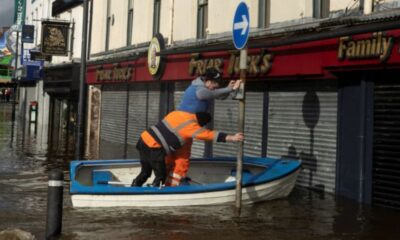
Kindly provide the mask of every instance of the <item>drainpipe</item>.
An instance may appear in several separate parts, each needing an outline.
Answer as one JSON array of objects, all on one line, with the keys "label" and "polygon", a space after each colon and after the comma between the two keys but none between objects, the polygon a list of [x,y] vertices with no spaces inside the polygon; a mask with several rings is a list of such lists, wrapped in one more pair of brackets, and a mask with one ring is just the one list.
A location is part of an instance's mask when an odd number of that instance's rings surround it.
[{"label": "drainpipe", "polygon": [[171,17],[170,22],[171,26],[170,33],[170,37],[168,42],[168,46],[169,45],[171,46],[173,42],[173,32],[174,16],[174,0],[171,0],[170,19]]},{"label": "drainpipe", "polygon": [[362,13],[366,14],[369,14],[373,12],[373,2],[375,1],[371,0],[362,0],[360,3],[360,5],[363,4],[363,10],[364,12]]},{"label": "drainpipe", "polygon": [[79,87],[79,96],[78,111],[77,115],[78,115],[76,136],[75,159],[82,159],[83,155],[84,131],[84,118],[86,98],[86,76],[85,78],[86,70],[87,49],[88,17],[88,0],[84,0],[83,7],[82,30],[81,58],[79,80],[80,80]]}]

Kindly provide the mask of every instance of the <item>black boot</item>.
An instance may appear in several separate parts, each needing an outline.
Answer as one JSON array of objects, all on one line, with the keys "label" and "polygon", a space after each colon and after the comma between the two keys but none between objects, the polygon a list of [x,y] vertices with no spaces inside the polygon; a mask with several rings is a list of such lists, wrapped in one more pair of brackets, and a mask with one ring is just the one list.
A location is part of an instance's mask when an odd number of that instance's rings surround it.
[{"label": "black boot", "polygon": [[132,182],[131,186],[134,187],[141,187],[142,185],[142,183],[141,185],[139,181],[136,180],[138,179],[134,179]]}]

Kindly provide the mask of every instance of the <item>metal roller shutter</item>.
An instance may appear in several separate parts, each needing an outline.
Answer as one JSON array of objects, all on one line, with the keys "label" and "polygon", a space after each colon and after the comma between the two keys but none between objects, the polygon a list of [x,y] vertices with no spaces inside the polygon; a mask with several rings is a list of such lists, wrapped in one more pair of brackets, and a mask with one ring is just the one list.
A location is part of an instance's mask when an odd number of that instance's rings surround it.
[{"label": "metal roller shutter", "polygon": [[[214,105],[214,115],[213,113],[214,121],[214,129],[221,132],[230,133],[237,132],[238,128],[238,119],[239,103],[237,100],[233,100],[229,98],[224,100],[215,100]],[[213,143],[213,157],[220,156],[236,156],[237,150],[237,144],[229,142],[224,143]]]},{"label": "metal roller shutter", "polygon": [[135,145],[139,138],[141,133],[147,128],[147,86],[144,84],[135,84],[130,86],[129,97],[129,105],[128,109],[129,113],[128,124],[128,132],[127,141],[128,145]]},{"label": "metal roller shutter", "polygon": [[374,101],[374,132],[373,177],[373,187],[372,200],[374,205],[380,205],[400,209],[400,203],[400,131],[400,83],[384,83],[380,82],[375,86]]},{"label": "metal roller shutter", "polygon": [[[244,156],[254,156],[259,157],[261,156],[262,140],[263,114],[264,92],[255,92],[250,91],[246,92],[245,111],[245,124],[244,135],[245,133],[244,152]],[[224,100],[216,100],[214,108],[214,129],[231,134],[238,131],[239,101],[228,98]],[[236,156],[237,150],[237,144],[233,143],[214,143],[213,148],[213,156]]]},{"label": "metal roller shutter", "polygon": [[[245,156],[251,156],[260,157],[262,152],[262,140],[263,116],[264,96],[264,92],[250,92],[250,91],[246,93],[245,110],[245,131],[244,152]],[[237,131],[233,130],[229,131],[232,133]]]},{"label": "metal roller shutter", "polygon": [[282,83],[272,84],[269,91],[268,124],[267,157],[280,157],[296,159],[301,159],[303,162],[303,170],[298,179],[297,184],[333,193],[335,189],[336,170],[337,128],[337,88],[334,82],[319,81],[310,83]]},{"label": "metal roller shutter", "polygon": [[[174,109],[176,109],[179,105],[180,103],[185,90],[190,84],[192,82],[177,82],[175,83],[174,102]],[[202,141],[195,140],[193,143],[191,153],[191,157],[203,157],[204,155],[205,147],[205,143],[206,142]]]},{"label": "metal roller shutter", "polygon": [[100,158],[114,159],[123,158],[125,154],[124,151],[126,138],[125,140],[126,125],[127,89],[127,85],[122,84],[120,85],[103,85],[102,91],[101,108],[100,148]]},{"label": "metal roller shutter", "polygon": [[148,127],[157,123],[160,119],[160,85],[158,84],[149,84],[148,87],[148,99],[147,118],[147,127]]},{"label": "metal roller shutter", "polygon": [[128,153],[129,157],[138,157],[135,147],[136,143],[139,138],[141,133],[150,126],[153,125],[159,121],[160,95],[160,86],[157,84],[135,84],[130,86],[129,97],[129,103],[128,110],[129,108],[128,133],[127,141],[128,147]]}]

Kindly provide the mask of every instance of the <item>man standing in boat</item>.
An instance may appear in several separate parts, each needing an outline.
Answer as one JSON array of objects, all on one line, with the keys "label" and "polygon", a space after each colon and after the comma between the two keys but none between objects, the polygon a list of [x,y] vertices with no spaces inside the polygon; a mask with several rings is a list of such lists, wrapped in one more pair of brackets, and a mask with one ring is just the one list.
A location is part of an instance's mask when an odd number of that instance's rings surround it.
[{"label": "man standing in boat", "polygon": [[[190,113],[207,112],[209,111],[209,106],[213,104],[214,99],[226,99],[229,95],[240,87],[241,80],[231,80],[227,86],[223,88],[219,88],[222,83],[222,74],[214,68],[208,68],[203,76],[201,76],[193,80],[191,84],[185,91],[180,104],[177,109],[178,110]],[[166,160],[168,173],[166,185],[171,186],[176,186],[180,184],[181,179],[185,177],[190,165],[189,159],[191,154],[192,140],[189,140],[184,146],[173,153],[167,155]]]},{"label": "man standing in boat", "polygon": [[[142,133],[140,138],[136,146],[140,154],[141,167],[141,173],[132,181],[132,186],[142,186],[151,175],[154,170],[155,178],[152,184],[154,186],[160,186],[166,182],[166,167],[165,156],[170,156],[179,151],[179,155],[187,159],[190,157],[190,150],[193,138],[206,141],[227,142],[236,142],[243,141],[243,133],[238,133],[231,135],[216,131],[206,129],[204,126],[211,120],[211,115],[206,112],[191,113],[182,111],[173,111],[158,123]],[[179,185],[180,179],[179,180],[168,185]],[[184,152],[189,155],[182,155]],[[189,167],[187,164],[186,172]]]},{"label": "man standing in boat", "polygon": [[203,76],[201,76],[193,80],[191,84],[185,91],[180,104],[177,109],[178,110],[192,113],[201,112],[208,112],[209,106],[213,104],[214,99],[226,99],[229,95],[231,93],[239,88],[242,80],[231,80],[226,88],[219,88],[222,81],[222,75],[219,71],[214,68],[208,68]]}]

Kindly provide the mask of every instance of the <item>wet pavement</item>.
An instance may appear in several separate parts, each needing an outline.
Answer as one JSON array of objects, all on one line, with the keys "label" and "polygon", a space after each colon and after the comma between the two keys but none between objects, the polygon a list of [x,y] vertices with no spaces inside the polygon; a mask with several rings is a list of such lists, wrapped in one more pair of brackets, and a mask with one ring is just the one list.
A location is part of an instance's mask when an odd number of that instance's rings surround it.
[{"label": "wet pavement", "polygon": [[313,240],[318,239],[400,239],[400,211],[359,205],[352,201],[336,198],[332,195],[319,193],[297,187],[288,198],[243,207],[241,217],[236,219],[233,206],[166,208],[154,208],[150,209],[130,208],[95,209],[72,209],[68,192],[68,162],[71,157],[50,155],[47,151],[47,144],[29,134],[27,130],[17,126],[16,135],[12,144],[10,140],[11,116],[11,104],[1,103],[0,108],[0,231],[10,228],[17,228],[32,233],[38,239],[44,239],[46,220],[47,188],[47,175],[49,170],[56,168],[64,170],[66,181],[65,181],[62,235],[59,239],[167,239],[171,240],[194,239],[220,240],[225,239],[280,239],[284,240],[301,239]]}]

